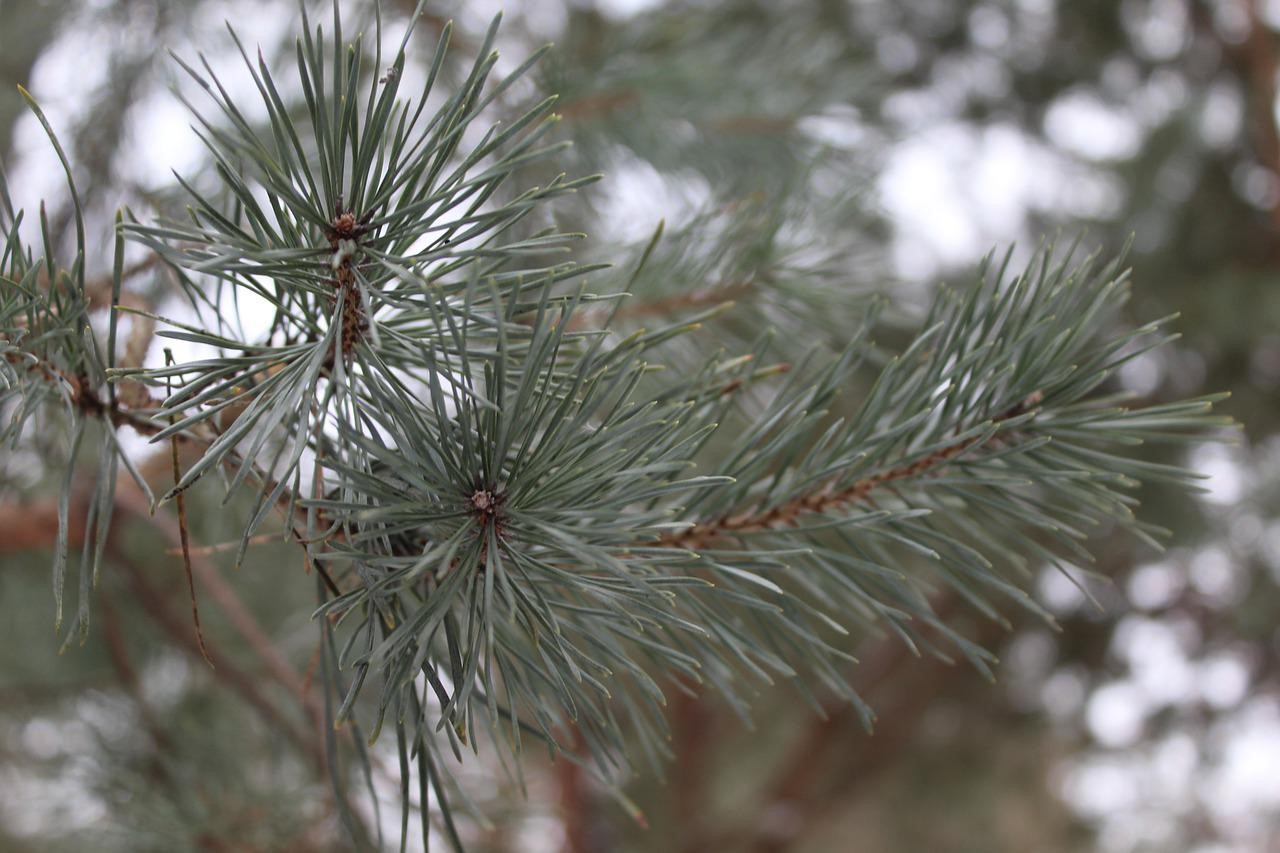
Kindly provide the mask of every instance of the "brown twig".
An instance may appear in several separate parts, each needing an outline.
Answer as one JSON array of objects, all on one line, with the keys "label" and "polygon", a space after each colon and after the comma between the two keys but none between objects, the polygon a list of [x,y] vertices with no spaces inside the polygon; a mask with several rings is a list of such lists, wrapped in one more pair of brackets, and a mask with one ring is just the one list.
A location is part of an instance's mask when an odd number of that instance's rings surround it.
[{"label": "brown twig", "polygon": [[[855,791],[868,785],[900,756],[918,732],[927,712],[934,707],[938,698],[951,690],[959,680],[971,675],[965,668],[936,658],[909,662],[902,643],[892,643],[898,652],[889,652],[886,657],[892,659],[883,671],[879,684],[893,687],[893,698],[875,700],[881,711],[882,721],[872,736],[857,732],[853,719],[845,717],[842,726],[825,728],[811,734],[807,746],[818,760],[838,756],[847,772],[818,788],[815,769],[829,762],[816,763],[802,770],[797,761],[789,767],[791,788],[777,787],[770,790],[759,813],[783,811],[789,816],[785,825],[793,831],[756,824],[748,834],[746,849],[756,853],[782,853],[795,845],[796,833],[820,823],[822,815],[832,809],[836,803],[846,806]],[[999,623],[984,622],[976,641],[980,643],[994,642],[1003,630]],[[854,750],[840,749],[841,735],[859,738]],[[905,671],[905,677],[888,680],[887,675]]]},{"label": "brown twig", "polygon": [[1249,30],[1244,46],[1249,75],[1249,85],[1253,88],[1256,105],[1255,110],[1257,116],[1256,131],[1260,137],[1259,156],[1275,174],[1280,178],[1280,134],[1274,116],[1274,107],[1276,99],[1276,75],[1280,68],[1274,42],[1274,35],[1261,17],[1260,7],[1262,0],[1247,0],[1245,6],[1249,19]]},{"label": "brown twig", "polygon": [[616,90],[594,93],[557,104],[556,111],[564,120],[579,120],[607,114],[637,104],[641,98],[635,90]]},{"label": "brown twig", "polygon": [[[245,606],[233,587],[227,583],[215,565],[197,548],[190,551],[192,572],[211,602],[223,613],[230,625],[262,663],[268,673],[304,707],[318,733],[322,724],[323,712],[318,699],[303,677],[278,649],[270,637]],[[28,505],[14,504],[0,505],[0,553],[13,553],[50,547],[57,534],[57,508],[53,500]],[[130,518],[148,526],[173,548],[180,548],[181,535],[176,520],[164,514],[151,515],[149,503],[132,481],[122,480],[118,486],[115,501],[117,513],[113,525],[118,526]],[[69,514],[68,538],[70,547],[75,548],[83,544],[85,514],[79,506],[84,500],[76,500],[76,510]],[[142,473],[150,479],[159,479],[157,470],[169,461],[158,454],[142,467]],[[116,530],[109,539],[109,544],[121,538]]]},{"label": "brown twig", "polygon": [[[561,812],[565,835],[564,852],[569,853],[593,853],[590,836],[590,805],[585,776],[579,764],[562,755],[557,757],[555,765]],[[580,752],[584,744],[580,731],[574,726],[567,739],[573,751]]]},{"label": "brown twig", "polygon": [[[839,797],[843,804],[854,789],[870,783],[903,750],[938,697],[967,674],[965,668],[936,657],[921,661],[895,635],[878,636],[862,654],[855,678],[856,692],[881,712],[881,721],[871,735],[861,732],[855,708],[833,697],[826,702],[823,717],[814,719],[798,742],[770,776],[752,813],[761,817],[756,820],[737,820],[709,831],[695,824],[692,832],[685,833],[684,853],[706,850],[750,850],[756,853],[781,853]],[[982,622],[974,641],[985,644],[996,641],[1005,628],[993,621]],[[942,618],[958,610],[960,598],[949,594],[938,599],[933,609]],[[839,767],[850,767],[853,774],[831,780],[830,771]],[[842,744],[850,735],[859,739],[852,752]],[[784,822],[769,821],[768,815],[787,815]]]},{"label": "brown twig", "polygon": [[711,121],[708,126],[716,132],[728,134],[764,134],[785,133],[794,130],[797,124],[797,117],[784,115],[779,116],[763,114],[741,114],[721,118]]},{"label": "brown twig", "polygon": [[[231,626],[262,663],[268,673],[304,707],[317,727],[321,725],[323,711],[313,691],[309,689],[303,677],[278,649],[270,637],[246,607],[233,587],[226,582],[218,568],[197,549],[189,551],[191,570],[210,600],[225,617]],[[133,517],[148,524],[170,543],[178,543],[181,535],[176,522],[171,518],[161,515],[151,516],[142,496],[131,491],[117,496],[117,507],[123,509]]]},{"label": "brown twig", "polygon": [[672,798],[672,816],[684,835],[693,836],[703,831],[705,784],[709,767],[709,749],[714,734],[713,715],[706,701],[692,681],[681,677],[680,682],[673,687],[670,717],[671,735],[678,762],[673,769]]},{"label": "brown twig", "polygon": [[[641,94],[633,89],[616,89],[587,94],[568,100],[557,106],[556,111],[563,119],[571,121],[598,118],[637,106],[641,101]],[[730,135],[745,134],[771,134],[788,132],[795,129],[797,122],[797,116],[745,113],[719,117],[708,121],[695,120],[695,123],[714,133]]]},{"label": "brown twig", "polygon": [[[142,692],[140,680],[129,655],[127,642],[121,629],[117,612],[110,595],[100,595],[99,608],[103,617],[102,622],[104,639],[109,657],[122,685],[126,688],[138,709],[139,714],[157,748],[163,752],[169,752],[173,746],[172,740]],[[157,775],[165,776],[163,765],[157,766]]]},{"label": "brown twig", "polygon": [[[193,575],[184,491],[179,490],[176,494],[176,505],[181,553],[188,587],[192,617],[197,643],[205,662],[213,667],[201,628],[195,584]],[[179,444],[176,434],[170,437],[172,472],[175,488],[179,485],[182,479],[179,452]],[[166,364],[172,365],[173,361],[172,352],[166,348],[165,352]],[[174,423],[177,419],[175,415],[170,417],[170,422]]]},{"label": "brown twig", "polygon": [[[304,735],[259,688],[257,680],[214,650],[209,650],[215,666],[214,675],[256,710],[279,731],[304,755],[309,757],[317,772],[323,776],[327,763],[325,751],[316,739]],[[113,558],[122,568],[130,585],[147,614],[175,644],[195,656],[202,656],[201,650],[181,622],[171,613],[166,596],[150,582],[137,565],[119,546],[120,537],[114,536],[107,542]]]},{"label": "brown twig", "polygon": [[[40,373],[43,381],[62,385],[66,390],[70,403],[85,416],[100,418],[115,427],[131,427],[141,435],[155,435],[163,428],[144,415],[121,406],[122,401],[134,405],[151,403],[150,399],[144,388],[130,390],[112,406],[104,402],[96,389],[90,385],[86,377],[73,375],[37,356],[32,361],[26,361],[14,352],[5,353],[5,361],[16,366],[23,364],[28,373]],[[184,433],[179,438],[183,441],[190,441],[190,436]]]},{"label": "brown twig", "polygon": [[[206,556],[238,550],[242,544],[239,540],[234,540],[193,547],[187,552],[192,555]],[[248,538],[247,542],[249,546],[261,545],[279,541],[279,534],[269,533],[265,534],[257,534]],[[172,556],[181,556],[183,552],[180,547],[166,549],[165,554]]]},{"label": "brown twig", "polygon": [[[1256,157],[1276,179],[1280,179],[1280,130],[1277,126],[1274,109],[1277,96],[1276,82],[1280,64],[1275,45],[1275,35],[1263,19],[1260,8],[1263,0],[1246,0],[1242,5],[1248,18],[1248,29],[1242,42],[1238,44],[1219,40],[1225,55],[1245,84],[1248,97],[1249,134],[1252,138]],[[1192,18],[1200,28],[1214,33],[1215,27],[1207,7],[1192,3]],[[1280,204],[1273,204],[1268,212],[1272,231],[1280,231]]]},{"label": "brown twig", "polygon": [[648,301],[638,301],[626,303],[615,311],[611,308],[590,308],[577,312],[568,325],[568,331],[578,331],[597,328],[609,320],[633,320],[651,317],[667,318],[682,311],[717,306],[753,293],[757,287],[753,281],[724,283]]},{"label": "brown twig", "polygon": [[[11,553],[48,548],[56,539],[58,527],[58,509],[53,501],[31,504],[7,504],[0,507],[0,553]],[[85,533],[83,524],[71,526],[68,532],[68,545],[72,550],[82,547]]]},{"label": "brown twig", "polygon": [[[792,526],[805,514],[819,514],[864,501],[876,490],[894,483],[935,473],[966,452],[979,449],[980,438],[972,437],[941,447],[914,461],[881,470],[841,488],[836,488],[833,481],[784,503],[769,508],[753,508],[740,513],[698,523],[659,539],[659,546],[696,551],[706,547],[715,540],[737,534],[756,532]],[[1039,391],[992,419],[996,424],[1026,413],[1039,404],[1043,396]],[[985,439],[987,445],[1003,444],[1008,438],[997,434]]]}]

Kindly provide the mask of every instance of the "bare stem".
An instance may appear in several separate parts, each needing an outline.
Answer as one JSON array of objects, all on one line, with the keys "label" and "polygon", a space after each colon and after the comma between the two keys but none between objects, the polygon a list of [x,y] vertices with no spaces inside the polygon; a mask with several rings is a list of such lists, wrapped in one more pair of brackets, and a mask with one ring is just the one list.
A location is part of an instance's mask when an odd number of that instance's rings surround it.
[{"label": "bare stem", "polygon": [[[838,489],[831,481],[815,490],[795,497],[781,504],[766,508],[753,508],[743,512],[700,523],[668,535],[659,540],[661,546],[695,551],[705,548],[715,540],[740,534],[792,526],[805,514],[819,514],[865,501],[877,490],[897,482],[915,479],[935,473],[967,451],[1007,443],[1009,437],[996,434],[980,441],[977,437],[960,440],[937,449],[914,461],[881,470]],[[1027,412],[1040,402],[1042,395],[1038,391],[993,419],[997,423],[1011,419]]]}]

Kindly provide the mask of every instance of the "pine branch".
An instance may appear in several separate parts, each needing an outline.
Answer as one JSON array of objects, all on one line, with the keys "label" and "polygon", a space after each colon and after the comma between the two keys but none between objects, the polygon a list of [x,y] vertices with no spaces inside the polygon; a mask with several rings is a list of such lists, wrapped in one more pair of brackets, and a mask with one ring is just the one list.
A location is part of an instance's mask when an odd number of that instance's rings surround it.
[{"label": "pine branch", "polygon": [[[994,432],[985,438],[974,436],[935,449],[910,463],[888,468],[858,479],[851,484],[836,489],[834,480],[808,493],[795,496],[784,503],[696,524],[678,533],[668,534],[658,541],[659,546],[695,551],[705,549],[720,539],[740,534],[766,531],[796,525],[805,513],[824,514],[848,509],[852,505],[869,500],[876,489],[892,489],[903,481],[913,481],[939,474],[960,457],[979,454],[985,450],[1006,448],[1016,443],[1016,438]],[[1044,395],[1034,392],[1024,400],[992,418],[990,423],[999,424],[1032,412]]]},{"label": "pine branch", "polygon": [[[941,290],[896,357],[874,342],[883,300],[849,284],[858,245],[844,198],[796,205],[764,199],[736,180],[723,182],[721,209],[647,242],[617,273],[564,259],[577,236],[545,227],[547,206],[594,181],[546,174],[554,98],[506,115],[537,54],[497,81],[496,20],[443,94],[451,26],[442,25],[418,92],[402,100],[408,31],[387,66],[380,31],[345,42],[336,4],[329,38],[303,14],[295,71],[278,76],[231,35],[264,107],[259,123],[203,61],[181,65],[215,109],[195,112],[220,193],[179,178],[191,208],[185,221],[118,221],[105,354],[88,316],[103,297],[101,280],[87,285],[84,228],[76,201],[78,257],[64,269],[24,247],[5,191],[0,276],[0,404],[17,412],[0,434],[18,441],[38,418],[72,427],[64,489],[58,505],[54,579],[58,605],[71,544],[82,547],[78,635],[88,631],[88,601],[102,553],[113,555],[163,629],[189,652],[196,645],[119,543],[106,544],[117,504],[135,517],[156,502],[115,435],[125,425],[189,454],[167,500],[218,472],[228,493],[250,496],[239,555],[274,513],[316,577],[323,708],[196,548],[191,570],[311,723],[323,719],[325,745],[286,720],[293,744],[333,777],[338,815],[359,836],[360,819],[345,797],[347,776],[376,765],[354,734],[355,768],[338,763],[339,723],[394,727],[406,828],[415,761],[425,843],[432,800],[454,844],[453,778],[443,759],[483,740],[518,759],[530,738],[618,777],[641,760],[658,766],[670,752],[663,723],[670,685],[717,691],[744,717],[755,685],[785,678],[820,710],[837,694],[868,724],[874,715],[849,673],[855,634],[889,632],[901,654],[963,655],[983,670],[991,655],[933,603],[937,588],[1001,626],[1004,600],[1036,609],[1025,588],[1036,566],[1088,560],[1088,529],[1107,520],[1149,537],[1130,493],[1141,482],[1187,487],[1187,472],[1132,457],[1137,442],[1198,440],[1217,425],[1208,399],[1132,409],[1106,390],[1125,361],[1167,340],[1158,327],[1116,328],[1126,284],[1119,267],[1057,261],[1047,250],[1018,275],[1001,266],[960,292]],[[806,187],[813,149],[793,119],[821,112],[842,80],[825,72],[812,94],[785,107],[746,97],[696,116],[695,136],[723,146],[771,144],[787,162],[756,179]],[[194,315],[182,322],[135,305],[122,291],[126,237],[165,262]],[[631,110],[627,92],[651,92],[644,74],[577,82],[567,111],[598,130]],[[185,363],[145,368],[145,343],[128,340],[117,363],[120,313],[199,350]],[[218,676],[269,720],[284,718],[256,678],[220,660]],[[100,436],[98,476],[90,498],[72,494],[75,463]],[[274,315],[266,331],[247,336],[237,315],[241,298],[263,301]],[[762,42],[779,62],[797,50],[795,31],[781,27]],[[163,402],[116,390],[120,381],[175,388]],[[687,68],[655,69],[684,85],[715,88]],[[130,469],[139,491],[126,501],[115,481],[118,463]],[[565,794],[577,801],[583,780],[566,755]],[[636,28],[655,50],[666,36],[638,18]],[[638,151],[655,141],[638,131],[626,142]],[[166,521],[156,533],[171,544],[180,538]],[[643,318],[656,328],[619,332]]]},{"label": "pine branch", "polygon": [[573,331],[601,328],[604,323],[628,323],[638,320],[653,319],[669,322],[678,314],[686,311],[711,308],[724,305],[754,293],[759,289],[751,282],[724,283],[675,295],[650,300],[627,303],[615,309],[590,309],[578,312],[571,320],[569,328]]}]

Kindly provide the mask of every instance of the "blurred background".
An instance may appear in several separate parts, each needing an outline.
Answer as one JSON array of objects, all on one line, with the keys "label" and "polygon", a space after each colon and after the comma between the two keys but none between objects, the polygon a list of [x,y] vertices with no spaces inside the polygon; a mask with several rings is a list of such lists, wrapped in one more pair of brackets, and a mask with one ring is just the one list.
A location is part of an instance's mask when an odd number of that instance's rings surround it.
[{"label": "blurred background", "polygon": [[[848,330],[830,304],[881,292],[906,314],[940,282],[963,284],[993,249],[1025,260],[1045,239],[1128,256],[1135,285],[1131,323],[1179,312],[1180,341],[1127,364],[1120,383],[1152,402],[1228,389],[1224,410],[1245,425],[1237,441],[1192,447],[1182,460],[1208,477],[1201,496],[1143,492],[1145,518],[1172,531],[1167,551],[1099,532],[1097,578],[1078,587],[1056,570],[1038,577],[1035,594],[1061,626],[1011,612],[1012,630],[958,616],[957,627],[1001,655],[994,686],[968,667],[912,658],[900,645],[867,636],[851,676],[880,717],[871,737],[840,707],[822,720],[790,690],[761,690],[750,727],[715,699],[670,691],[673,763],[623,784],[644,822],[579,770],[531,757],[521,784],[483,755],[456,770],[479,814],[461,829],[477,851],[1194,851],[1208,853],[1280,851],[1280,256],[1280,3],[1263,0],[598,0],[511,0],[499,41],[507,71],[548,40],[557,48],[500,110],[559,92],[560,136],[576,144],[557,164],[571,175],[602,171],[606,180],[549,214],[563,227],[588,231],[584,259],[627,260],[665,219],[668,234],[646,306],[674,314],[748,284],[764,293],[766,311],[745,328],[724,327],[720,344],[750,339],[765,322],[837,345]],[[313,590],[294,549],[265,541],[238,571],[218,544],[238,538],[240,519],[213,489],[190,498],[202,622],[218,668],[199,660],[173,521],[124,502],[88,645],[57,654],[48,577],[57,475],[41,437],[0,456],[0,851],[344,850],[317,738]],[[45,198],[55,239],[71,222],[62,176],[45,137],[14,89],[21,82],[39,99],[67,147],[91,220],[90,276],[109,275],[110,216],[126,204],[141,218],[174,208],[172,169],[198,177],[208,168],[177,91],[192,94],[165,50],[190,58],[200,51],[255,120],[256,93],[223,21],[287,72],[301,21],[295,3],[223,0],[0,0],[0,148],[17,201],[31,211]],[[457,23],[446,76],[464,72],[499,2],[431,2],[412,47],[414,63],[427,62],[445,20]],[[395,767],[382,767],[365,820],[398,837]],[[165,314],[170,283],[139,254],[129,290]],[[388,44],[397,43],[413,2],[382,0]],[[372,32],[372,4],[347,2],[344,30]],[[374,747],[375,768],[396,759]]]}]

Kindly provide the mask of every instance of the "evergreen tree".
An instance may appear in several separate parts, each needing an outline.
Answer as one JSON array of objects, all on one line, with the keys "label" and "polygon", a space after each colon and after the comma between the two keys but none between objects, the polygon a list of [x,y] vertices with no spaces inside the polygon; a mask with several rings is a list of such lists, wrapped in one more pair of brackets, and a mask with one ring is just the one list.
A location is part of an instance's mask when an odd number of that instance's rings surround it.
[{"label": "evergreen tree", "polygon": [[[857,143],[832,142],[805,118],[857,124],[836,108],[869,65],[843,38],[807,43],[830,9],[778,19],[765,10],[687,10],[678,29],[659,16],[602,35],[590,16],[574,16],[567,53],[586,52],[598,66],[537,52],[510,65],[498,59],[499,21],[455,46],[452,26],[415,10],[394,24],[374,5],[356,28],[334,8],[331,20],[298,15],[296,47],[279,69],[231,35],[245,62],[236,84],[206,61],[179,58],[211,166],[155,200],[156,217],[120,211],[110,240],[96,239],[56,131],[24,89],[70,180],[68,227],[24,215],[0,187],[4,441],[12,461],[39,456],[57,487],[53,575],[55,621],[68,645],[87,644],[99,619],[112,664],[130,681],[114,593],[96,601],[95,584],[126,583],[131,602],[160,612],[164,594],[138,565],[137,531],[169,541],[185,561],[192,623],[158,620],[173,641],[204,657],[259,718],[259,738],[283,731],[290,744],[272,772],[315,771],[334,794],[320,817],[275,799],[265,819],[247,796],[241,828],[198,828],[209,794],[150,805],[158,845],[174,820],[214,843],[391,846],[438,833],[456,847],[477,838],[466,767],[496,755],[517,781],[534,745],[581,785],[588,776],[618,796],[634,772],[660,776],[671,759],[666,712],[672,697],[714,697],[748,720],[757,694],[776,682],[822,713],[836,694],[870,727],[877,715],[855,688],[855,642],[882,632],[916,654],[963,658],[988,674],[993,657],[971,632],[973,616],[1004,625],[1010,602],[1052,619],[1026,591],[1043,564],[1075,576],[1094,529],[1119,527],[1148,542],[1162,533],[1135,516],[1138,486],[1186,489],[1189,473],[1135,452],[1138,445],[1202,441],[1225,420],[1207,414],[1213,398],[1132,405],[1113,382],[1120,368],[1172,339],[1165,322],[1127,325],[1124,263],[1048,246],[1026,259],[996,255],[964,285],[908,295],[877,286],[872,251],[883,228],[858,197]],[[319,636],[312,668],[301,675],[262,634],[207,561],[231,525],[227,554],[247,571],[263,542],[315,585],[315,601],[287,603]],[[677,173],[701,211],[670,229],[588,238],[595,168],[620,160],[618,151]],[[212,599],[260,658],[264,673],[205,642],[195,603]],[[723,78],[747,45],[767,70],[806,50],[807,74],[730,87]],[[690,128],[661,99],[709,100],[730,90]],[[159,762],[138,770],[176,787],[185,768]],[[398,818],[377,814],[388,780],[398,785]],[[223,802],[245,796],[224,755]],[[169,736],[139,700],[156,746]],[[62,622],[69,572],[76,608]],[[158,283],[134,292],[132,277],[146,273]],[[590,828],[567,828],[579,849]]]}]

